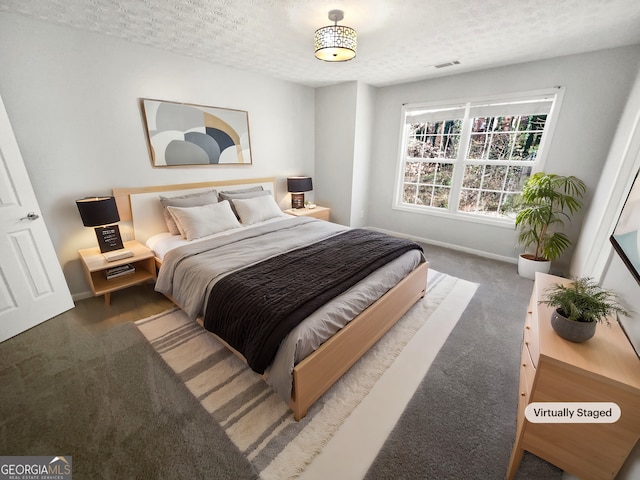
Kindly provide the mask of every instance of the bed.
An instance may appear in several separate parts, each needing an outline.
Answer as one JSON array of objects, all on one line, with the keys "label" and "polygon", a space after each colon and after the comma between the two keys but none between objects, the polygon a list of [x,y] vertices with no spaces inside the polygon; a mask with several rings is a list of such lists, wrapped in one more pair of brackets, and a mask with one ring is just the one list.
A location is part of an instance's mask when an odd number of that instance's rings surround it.
[{"label": "bed", "polygon": [[[275,208],[276,178],[260,178],[234,181],[212,182],[132,188],[117,188],[113,190],[122,222],[132,222],[134,238],[154,250],[159,271],[156,288],[170,298],[190,316],[215,333],[220,333],[210,327],[210,312],[220,302],[212,301],[226,283],[243,271],[264,269],[269,261],[276,261],[285,253],[305,251],[299,257],[321,258],[350,236],[356,243],[373,234],[311,218],[289,216]],[[225,338],[226,333],[217,335],[227,346],[242,357],[260,374],[263,368],[254,368],[255,361],[264,367],[264,378],[289,404],[297,421],[303,418],[311,405],[361,357],[425,293],[428,264],[420,250],[402,245],[403,251],[383,266],[372,268],[371,273],[343,290],[303,320],[281,341],[273,359],[266,364],[264,355],[245,355],[238,349],[234,338]],[[223,191],[230,194],[229,203],[240,224],[212,233],[185,222],[177,236],[171,232],[165,216],[169,210],[174,219],[183,219],[180,215],[203,211],[213,207],[167,207],[167,199],[208,196],[213,188],[221,204]],[[313,291],[315,284],[300,285],[295,282],[285,298],[308,294],[311,301],[316,295]],[[200,259],[208,258],[215,271],[204,273],[205,267]],[[217,205],[216,212],[224,210],[224,218],[228,219],[227,205]],[[200,285],[206,275],[214,276],[216,280]],[[305,252],[315,249],[314,256],[310,257]],[[225,298],[235,289],[227,287]],[[191,277],[196,270],[202,279]],[[361,261],[356,254],[350,261]],[[280,288],[289,288],[284,281]],[[337,248],[346,254],[350,250]],[[255,205],[261,204],[256,214]]]}]

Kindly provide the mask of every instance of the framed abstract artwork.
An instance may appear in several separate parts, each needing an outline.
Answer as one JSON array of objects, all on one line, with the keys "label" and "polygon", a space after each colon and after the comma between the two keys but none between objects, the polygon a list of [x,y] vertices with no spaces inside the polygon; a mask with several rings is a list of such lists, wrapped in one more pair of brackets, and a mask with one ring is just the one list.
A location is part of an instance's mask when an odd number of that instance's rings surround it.
[{"label": "framed abstract artwork", "polygon": [[239,110],[147,99],[141,99],[148,142],[153,166],[157,167],[219,165],[246,165],[252,163],[249,131],[248,112]]},{"label": "framed abstract artwork", "polygon": [[640,283],[640,179],[636,176],[613,233],[609,238],[615,250],[621,258],[637,282]]}]

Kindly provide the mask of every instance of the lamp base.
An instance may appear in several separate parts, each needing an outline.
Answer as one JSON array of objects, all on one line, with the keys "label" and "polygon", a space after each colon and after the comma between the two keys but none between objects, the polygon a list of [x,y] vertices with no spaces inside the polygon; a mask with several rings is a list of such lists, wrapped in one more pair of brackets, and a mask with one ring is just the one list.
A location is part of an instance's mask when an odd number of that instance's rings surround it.
[{"label": "lamp base", "polygon": [[293,209],[305,208],[304,207],[304,193],[291,193],[291,204]]}]

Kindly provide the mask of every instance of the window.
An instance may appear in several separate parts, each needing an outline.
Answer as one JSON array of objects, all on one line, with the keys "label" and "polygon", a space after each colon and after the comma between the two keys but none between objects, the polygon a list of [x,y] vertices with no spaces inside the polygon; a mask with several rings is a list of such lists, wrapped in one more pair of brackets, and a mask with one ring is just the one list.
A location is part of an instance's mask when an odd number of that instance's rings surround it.
[{"label": "window", "polygon": [[560,88],[550,91],[524,95],[515,98],[474,101],[442,106],[406,105],[403,110],[403,134],[395,208],[464,216],[468,218],[508,220],[505,214],[510,201],[533,171],[541,169],[545,143],[550,135],[553,111],[557,109],[557,97],[561,92]]}]

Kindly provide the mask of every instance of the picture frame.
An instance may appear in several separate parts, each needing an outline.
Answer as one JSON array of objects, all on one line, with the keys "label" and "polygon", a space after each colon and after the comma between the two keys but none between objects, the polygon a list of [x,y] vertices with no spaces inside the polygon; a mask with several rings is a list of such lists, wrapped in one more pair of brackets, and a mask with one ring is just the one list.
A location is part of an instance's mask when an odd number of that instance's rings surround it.
[{"label": "picture frame", "polygon": [[640,284],[640,181],[637,174],[624,204],[610,240],[615,250],[622,260],[636,281]]},{"label": "picture frame", "polygon": [[141,104],[152,165],[156,167],[174,167],[216,165],[252,165],[248,113],[247,111],[151,99],[141,99]]},{"label": "picture frame", "polygon": [[106,227],[96,227],[95,229],[101,253],[109,252],[122,249],[124,248],[118,225],[113,225]]}]

